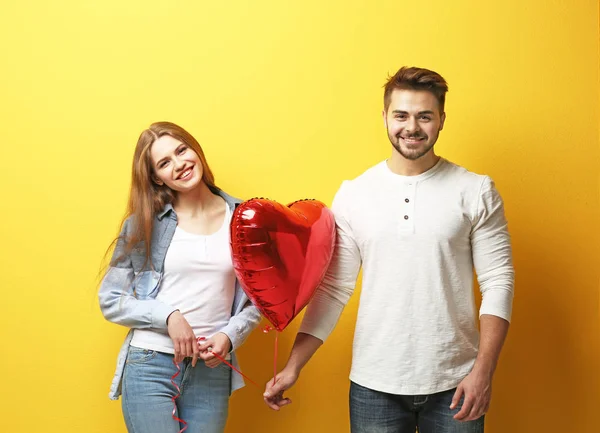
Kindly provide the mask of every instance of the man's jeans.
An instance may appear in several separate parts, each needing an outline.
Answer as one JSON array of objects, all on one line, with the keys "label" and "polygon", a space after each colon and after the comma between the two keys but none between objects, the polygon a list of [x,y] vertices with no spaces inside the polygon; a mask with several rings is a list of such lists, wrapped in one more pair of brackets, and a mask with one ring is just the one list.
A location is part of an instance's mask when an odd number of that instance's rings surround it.
[{"label": "man's jeans", "polygon": [[455,389],[428,395],[399,395],[389,394],[372,390],[351,382],[350,393],[350,417],[352,433],[415,433],[416,429],[421,433],[484,433],[484,417],[468,422],[461,422],[453,419],[454,415],[459,412],[462,405],[462,398],[456,409],[449,410]]}]

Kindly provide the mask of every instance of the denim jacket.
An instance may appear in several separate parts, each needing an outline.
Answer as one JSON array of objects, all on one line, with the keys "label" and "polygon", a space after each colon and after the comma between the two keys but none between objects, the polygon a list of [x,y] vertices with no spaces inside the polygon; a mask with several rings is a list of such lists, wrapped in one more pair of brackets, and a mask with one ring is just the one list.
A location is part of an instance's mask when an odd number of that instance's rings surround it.
[{"label": "denim jacket", "polygon": [[[152,235],[150,263],[146,264],[145,251],[143,247],[135,249],[116,263],[115,258],[120,257],[124,247],[124,237],[129,233],[131,222],[128,218],[125,222],[109,268],[101,284],[99,295],[100,307],[105,318],[112,322],[131,328],[119,352],[116,371],[110,389],[109,398],[116,401],[121,393],[121,383],[129,346],[133,333],[133,329],[154,329],[167,333],[167,318],[176,309],[161,302],[156,299],[164,271],[164,260],[177,226],[177,215],[169,203],[155,218]],[[219,331],[226,334],[231,342],[232,365],[239,369],[239,364],[235,352],[261,320],[260,312],[249,300],[236,278],[235,291],[231,317],[228,324]],[[215,188],[213,192],[221,196],[233,211],[240,201]],[[231,392],[244,386],[243,376],[232,370]]]}]

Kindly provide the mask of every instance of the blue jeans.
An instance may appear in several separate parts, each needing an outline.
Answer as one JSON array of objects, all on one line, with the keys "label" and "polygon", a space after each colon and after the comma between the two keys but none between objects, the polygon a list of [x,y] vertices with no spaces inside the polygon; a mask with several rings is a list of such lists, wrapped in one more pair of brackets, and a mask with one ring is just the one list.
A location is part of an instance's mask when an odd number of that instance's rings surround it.
[{"label": "blue jeans", "polygon": [[350,417],[352,433],[414,433],[418,427],[418,433],[484,433],[484,417],[468,422],[454,421],[453,416],[459,411],[462,404],[462,399],[457,408],[453,410],[449,409],[455,389],[428,395],[399,395],[389,394],[372,390],[351,382],[350,393]]},{"label": "blue jeans", "polygon": [[[155,351],[130,347],[123,376],[122,406],[125,422],[130,433],[176,433],[185,426],[172,418],[173,406],[172,397],[178,394],[170,378],[177,372],[172,355]],[[176,400],[177,409],[176,416],[187,423],[186,433],[223,433],[227,419],[230,392],[231,370],[224,363],[212,369],[207,367],[201,359],[193,368],[189,357],[180,364],[181,372],[175,380],[182,393]]]}]

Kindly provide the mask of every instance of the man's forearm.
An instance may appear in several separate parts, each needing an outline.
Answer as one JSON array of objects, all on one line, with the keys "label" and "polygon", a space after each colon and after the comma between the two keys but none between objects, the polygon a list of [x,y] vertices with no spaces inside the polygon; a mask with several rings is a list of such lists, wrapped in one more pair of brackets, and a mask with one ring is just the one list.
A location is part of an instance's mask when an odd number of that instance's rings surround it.
[{"label": "man's forearm", "polygon": [[485,314],[480,317],[480,337],[479,350],[474,369],[492,376],[496,368],[502,347],[508,331],[509,326],[509,322],[499,317]]},{"label": "man's forearm", "polygon": [[309,334],[299,332],[297,335],[287,363],[285,369],[291,369],[297,376],[301,370],[314,354],[323,343],[320,339]]}]

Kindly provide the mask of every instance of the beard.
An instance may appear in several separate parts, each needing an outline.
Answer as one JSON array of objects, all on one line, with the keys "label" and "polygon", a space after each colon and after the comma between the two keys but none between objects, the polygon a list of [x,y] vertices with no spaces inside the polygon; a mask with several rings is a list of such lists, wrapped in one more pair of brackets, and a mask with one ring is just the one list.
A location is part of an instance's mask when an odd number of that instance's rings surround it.
[{"label": "beard", "polygon": [[406,159],[413,161],[418,159],[422,157],[428,153],[434,146],[437,140],[437,136],[432,139],[433,140],[428,140],[428,136],[424,134],[411,135],[404,138],[424,138],[423,147],[418,147],[410,149],[402,147],[402,141],[401,134],[392,135],[388,130],[388,137],[392,145],[398,153]]}]

